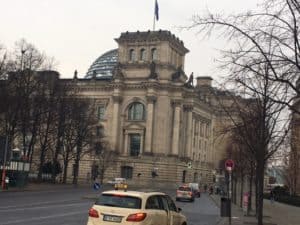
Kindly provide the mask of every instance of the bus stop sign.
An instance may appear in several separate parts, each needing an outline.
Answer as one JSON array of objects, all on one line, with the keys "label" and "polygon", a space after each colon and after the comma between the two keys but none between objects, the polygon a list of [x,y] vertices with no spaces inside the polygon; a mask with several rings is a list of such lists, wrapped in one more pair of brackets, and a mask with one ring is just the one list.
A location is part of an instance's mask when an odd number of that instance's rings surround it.
[{"label": "bus stop sign", "polygon": [[225,169],[229,172],[231,172],[234,168],[234,161],[231,159],[227,159],[225,162]]}]

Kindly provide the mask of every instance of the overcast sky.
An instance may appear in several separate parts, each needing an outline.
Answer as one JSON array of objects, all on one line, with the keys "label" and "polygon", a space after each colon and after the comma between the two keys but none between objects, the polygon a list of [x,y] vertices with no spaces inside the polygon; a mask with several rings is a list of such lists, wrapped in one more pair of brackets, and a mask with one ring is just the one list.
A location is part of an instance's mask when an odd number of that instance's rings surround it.
[{"label": "overcast sky", "polygon": [[[14,43],[22,38],[35,45],[38,49],[55,58],[58,63],[57,68],[62,77],[72,77],[74,70],[78,69],[79,77],[83,77],[95,59],[110,49],[117,48],[117,44],[114,40],[122,32],[138,30],[142,31],[151,30],[153,25],[154,5],[154,0],[0,0],[0,43],[10,49],[14,48]],[[215,80],[220,73],[215,69],[217,65],[214,60],[218,55],[216,49],[224,45],[220,37],[216,40],[204,40],[196,35],[196,31],[180,31],[177,27],[191,24],[190,20],[193,15],[202,13],[207,9],[213,12],[223,13],[240,12],[255,8],[259,0],[158,0],[159,6],[159,20],[156,24],[156,29],[169,30],[183,41],[185,45],[190,51],[186,56],[185,71],[188,76],[192,71],[197,76],[212,76]]]}]

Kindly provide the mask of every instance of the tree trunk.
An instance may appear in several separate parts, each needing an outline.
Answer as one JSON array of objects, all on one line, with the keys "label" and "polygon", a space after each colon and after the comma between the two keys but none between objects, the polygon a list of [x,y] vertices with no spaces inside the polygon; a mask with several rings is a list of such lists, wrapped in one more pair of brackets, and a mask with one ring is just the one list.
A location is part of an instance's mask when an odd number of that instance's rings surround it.
[{"label": "tree trunk", "polygon": [[45,162],[46,148],[47,147],[43,145],[41,148],[40,157],[40,161],[38,173],[38,178],[37,178],[40,183],[42,180],[43,167]]},{"label": "tree trunk", "polygon": [[254,172],[253,169],[254,171],[253,163],[251,163],[250,168],[249,186],[249,197],[248,206],[248,210],[250,211],[254,210],[252,208],[252,203],[253,187],[253,176]]},{"label": "tree trunk", "polygon": [[263,225],[263,198],[264,180],[264,160],[262,157],[257,163],[257,195],[258,193],[257,198],[258,198],[257,201],[257,219],[258,225]]},{"label": "tree trunk", "polygon": [[[60,113],[58,128],[57,139],[56,148],[55,146],[55,151],[53,159],[53,162],[58,161],[58,156],[63,144],[62,145],[62,140],[64,132],[64,128],[63,124],[65,120],[65,117],[63,112]],[[52,171],[52,175],[51,180],[52,178],[52,183],[55,183],[56,177],[55,171],[53,169]]]},{"label": "tree trunk", "polygon": [[67,173],[69,161],[69,149],[67,149],[66,155],[64,159],[64,164],[63,177],[63,181],[62,183],[66,184],[67,177]]},{"label": "tree trunk", "polygon": [[241,176],[240,191],[240,207],[243,207],[243,196],[244,192],[243,194],[244,190],[244,175],[242,170],[241,172]]},{"label": "tree trunk", "polygon": [[64,166],[63,175],[63,179],[62,183],[65,184],[66,184],[67,176],[68,165],[69,161],[68,160],[64,160]]},{"label": "tree trunk", "polygon": [[76,185],[78,184],[78,180],[79,168],[79,164],[81,155],[82,147],[81,141],[80,140],[77,146],[75,161],[74,175],[73,178],[73,184]]}]

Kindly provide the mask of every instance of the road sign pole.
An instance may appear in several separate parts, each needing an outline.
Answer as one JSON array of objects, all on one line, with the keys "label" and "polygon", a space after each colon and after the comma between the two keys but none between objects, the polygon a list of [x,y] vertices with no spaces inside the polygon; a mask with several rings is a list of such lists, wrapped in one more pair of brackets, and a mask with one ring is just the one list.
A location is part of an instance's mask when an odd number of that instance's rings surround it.
[{"label": "road sign pole", "polygon": [[227,159],[225,162],[225,168],[228,172],[228,189],[227,187],[228,192],[227,196],[229,203],[229,207],[228,211],[229,211],[228,215],[229,221],[229,225],[231,225],[231,205],[232,189],[232,171],[234,168],[234,161],[231,159]]},{"label": "road sign pole", "polygon": [[229,175],[229,179],[228,186],[229,184],[228,191],[229,207],[230,207],[229,210],[229,218],[228,216],[229,220],[229,225],[231,225],[231,208],[232,210],[231,205],[231,199],[232,195],[231,184],[232,180],[231,179],[231,170],[228,170]]}]

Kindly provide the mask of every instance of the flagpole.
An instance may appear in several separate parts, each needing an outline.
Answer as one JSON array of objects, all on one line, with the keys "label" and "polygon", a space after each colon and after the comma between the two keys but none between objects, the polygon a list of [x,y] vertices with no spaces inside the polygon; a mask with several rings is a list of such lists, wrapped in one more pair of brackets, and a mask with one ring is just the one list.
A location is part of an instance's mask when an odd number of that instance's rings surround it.
[{"label": "flagpole", "polygon": [[154,0],[154,11],[153,24],[153,31],[155,31],[155,22],[156,18],[154,17],[156,17],[155,13],[156,1],[157,0]]}]

